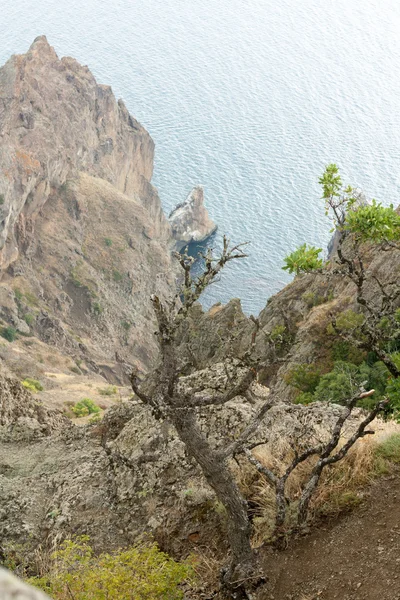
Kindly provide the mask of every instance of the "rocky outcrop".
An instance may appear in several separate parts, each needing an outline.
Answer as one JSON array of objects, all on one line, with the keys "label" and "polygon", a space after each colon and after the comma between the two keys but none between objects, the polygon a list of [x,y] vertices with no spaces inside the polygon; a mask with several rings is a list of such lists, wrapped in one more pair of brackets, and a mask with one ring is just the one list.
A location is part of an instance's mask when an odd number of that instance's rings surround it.
[{"label": "rocky outcrop", "polygon": [[0,212],[0,265],[3,269],[17,257],[23,238],[32,235],[36,217],[54,189],[63,185],[80,171],[102,178],[128,197],[133,197],[145,206],[152,220],[157,235],[169,236],[169,229],[162,212],[157,194],[149,183],[152,175],[154,144],[148,133],[129,113],[121,100],[117,102],[110,87],[98,84],[88,68],[67,56],[60,60],[43,35],[35,40],[27,54],[14,56],[0,69]]},{"label": "rocky outcrop", "polygon": [[190,193],[184,202],[178,205],[170,214],[168,218],[172,230],[172,234],[178,249],[193,242],[199,242],[203,241],[216,231],[217,226],[210,218],[207,210],[204,205],[204,194],[202,186],[196,186]]},{"label": "rocky outcrop", "polygon": [[70,421],[59,412],[51,409],[45,408],[42,403],[38,401],[15,379],[4,375],[0,375],[0,436],[2,440],[12,438],[12,439],[24,437],[31,439],[38,436],[48,435],[56,431],[70,427]]},{"label": "rocky outcrop", "polygon": [[153,169],[154,143],[148,133],[128,112],[122,100],[117,102],[110,87],[98,84],[88,68],[69,57],[59,58],[44,36],[36,39],[26,54],[12,57],[0,70],[0,326],[12,326],[21,334],[32,335],[101,373],[115,373],[115,379],[122,381],[125,367],[134,363],[142,369],[147,369],[157,354],[157,345],[152,335],[154,318],[149,299],[152,292],[166,298],[175,288],[174,264],[171,260],[172,235],[156,191],[150,182]]}]

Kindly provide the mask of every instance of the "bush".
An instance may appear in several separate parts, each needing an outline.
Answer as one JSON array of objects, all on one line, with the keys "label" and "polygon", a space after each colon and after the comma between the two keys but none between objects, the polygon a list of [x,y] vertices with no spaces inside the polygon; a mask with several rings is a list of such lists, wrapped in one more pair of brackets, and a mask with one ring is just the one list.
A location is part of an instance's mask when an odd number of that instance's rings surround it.
[{"label": "bush", "polygon": [[82,417],[86,416],[90,414],[95,414],[100,412],[100,407],[96,405],[94,401],[89,398],[85,398],[75,404],[72,408],[73,413],[78,417]]},{"label": "bush", "polygon": [[34,315],[30,314],[32,313],[28,313],[23,316],[25,317],[23,317],[28,326],[32,325],[35,319]]},{"label": "bush", "polygon": [[373,200],[371,205],[365,205],[360,207],[355,210],[347,211],[344,228],[353,233],[358,237],[360,241],[371,241],[377,243],[387,240],[392,241],[400,239],[400,217],[393,208],[393,204],[389,207],[385,207]]},{"label": "bush", "polygon": [[286,270],[290,273],[294,273],[297,275],[301,273],[306,273],[322,267],[323,263],[322,259],[319,259],[318,256],[322,249],[311,246],[307,246],[307,244],[304,244],[296,250],[284,258],[285,266],[281,269]]},{"label": "bush", "polygon": [[105,237],[104,242],[107,247],[111,247],[112,245],[112,240],[110,238],[106,238]]},{"label": "bush", "polygon": [[5,201],[5,198],[3,194],[0,194],[0,206],[4,205]]},{"label": "bush", "polygon": [[40,588],[56,600],[104,600],[108,598],[115,600],[181,600],[185,594],[179,588],[179,584],[193,576],[192,568],[186,563],[178,563],[166,554],[160,551],[156,544],[138,544],[128,549],[111,554],[105,553],[95,557],[86,535],[73,541],[68,539],[61,545],[61,549],[53,554],[51,569],[47,576],[40,578],[31,578],[28,582]]},{"label": "bush", "polygon": [[14,327],[10,326],[6,326],[8,327],[3,327],[0,332],[0,335],[5,339],[10,342],[13,342],[16,338],[17,334],[17,330]]},{"label": "bush", "polygon": [[285,381],[290,385],[298,389],[302,392],[309,393],[313,393],[318,385],[321,377],[319,369],[313,364],[299,364],[292,368],[285,376]]},{"label": "bush", "polygon": [[25,388],[34,393],[36,393],[43,390],[44,389],[41,383],[38,381],[32,378],[25,378],[21,383]]}]

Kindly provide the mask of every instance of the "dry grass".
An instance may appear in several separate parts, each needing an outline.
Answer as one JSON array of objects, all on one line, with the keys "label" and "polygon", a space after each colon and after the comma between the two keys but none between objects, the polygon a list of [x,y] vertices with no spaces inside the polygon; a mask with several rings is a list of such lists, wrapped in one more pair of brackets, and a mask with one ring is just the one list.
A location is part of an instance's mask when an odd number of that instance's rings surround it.
[{"label": "dry grass", "polygon": [[[311,521],[322,516],[334,516],[359,504],[363,497],[363,490],[375,477],[388,472],[390,460],[378,456],[377,449],[393,436],[400,436],[400,425],[394,422],[386,422],[377,419],[372,426],[376,434],[360,439],[340,462],[325,468],[318,487],[311,502],[309,515]],[[275,492],[271,485],[250,465],[242,465],[240,472],[239,485],[254,507],[254,545],[258,546],[271,538],[274,529],[275,513]],[[290,502],[287,513],[287,530],[295,529],[297,503],[306,482],[316,461],[312,456],[309,460],[299,465],[290,476],[287,483],[286,494]],[[293,450],[283,441],[272,449],[267,446],[260,447],[254,453],[260,462],[270,468],[277,475],[282,474],[293,457]],[[346,443],[344,438],[340,444]]]}]

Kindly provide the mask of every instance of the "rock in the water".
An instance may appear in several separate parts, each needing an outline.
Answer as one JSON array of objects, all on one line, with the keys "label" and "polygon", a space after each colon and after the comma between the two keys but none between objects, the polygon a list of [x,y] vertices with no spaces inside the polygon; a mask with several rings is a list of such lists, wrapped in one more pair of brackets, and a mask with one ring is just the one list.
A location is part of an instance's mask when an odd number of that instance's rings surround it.
[{"label": "rock in the water", "polygon": [[168,219],[171,226],[173,237],[176,241],[176,245],[180,248],[192,242],[199,242],[203,241],[216,231],[217,226],[209,217],[208,212],[204,205],[204,194],[202,186],[196,186],[190,193],[184,202],[178,205],[170,214]]}]

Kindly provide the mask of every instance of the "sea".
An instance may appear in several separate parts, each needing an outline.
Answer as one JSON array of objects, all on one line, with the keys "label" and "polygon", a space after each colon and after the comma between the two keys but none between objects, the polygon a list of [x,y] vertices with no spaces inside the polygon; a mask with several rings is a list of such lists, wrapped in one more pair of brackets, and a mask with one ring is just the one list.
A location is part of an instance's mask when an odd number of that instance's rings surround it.
[{"label": "sea", "polygon": [[244,312],[256,314],[265,306],[267,299],[292,279],[282,268],[284,257],[304,241],[326,250],[331,226],[325,215],[318,179],[327,163],[337,162],[344,181],[361,188],[369,198],[375,198],[386,205],[399,203],[400,177],[400,1],[391,0],[0,0],[1,29],[0,64],[4,63],[12,53],[25,53],[36,36],[45,34],[60,56],[69,55],[89,66],[99,82],[111,85],[116,96],[122,97],[131,113],[148,129],[156,144],[154,180],[166,212],[184,200],[194,185],[203,185],[209,214],[218,225],[218,233],[209,242],[217,251],[224,233],[235,243],[248,242],[247,258],[232,262],[201,298],[205,307],[239,296]]}]

